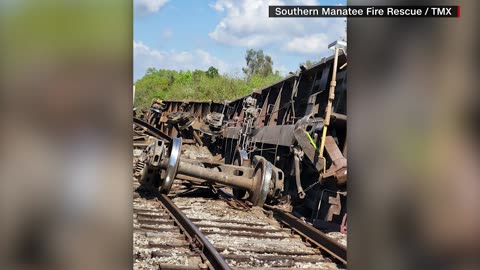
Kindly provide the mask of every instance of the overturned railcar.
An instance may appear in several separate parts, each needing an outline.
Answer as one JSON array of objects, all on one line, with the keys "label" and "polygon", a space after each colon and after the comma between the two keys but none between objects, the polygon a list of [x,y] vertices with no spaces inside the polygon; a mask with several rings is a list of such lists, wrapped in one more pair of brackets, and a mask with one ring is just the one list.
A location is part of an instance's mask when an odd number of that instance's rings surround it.
[{"label": "overturned railcar", "polygon": [[[211,152],[221,156],[225,164],[248,166],[255,162],[253,156],[262,156],[277,168],[282,169],[283,183],[280,193],[266,203],[290,205],[294,214],[305,218],[323,230],[346,231],[347,203],[347,83],[346,55],[339,50],[338,55],[325,58],[309,68],[301,67],[299,71],[269,86],[254,90],[251,94],[233,101],[217,102],[175,101],[154,101],[151,109],[144,114],[144,118],[148,123],[172,137],[183,137],[184,143],[194,143],[208,147]],[[245,197],[245,191],[233,189],[233,193],[239,198]]]}]

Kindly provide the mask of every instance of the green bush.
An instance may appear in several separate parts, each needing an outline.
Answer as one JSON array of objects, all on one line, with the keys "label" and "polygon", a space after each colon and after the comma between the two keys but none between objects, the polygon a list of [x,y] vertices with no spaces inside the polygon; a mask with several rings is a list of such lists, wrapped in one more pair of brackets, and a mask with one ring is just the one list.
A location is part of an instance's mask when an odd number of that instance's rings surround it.
[{"label": "green bush", "polygon": [[192,72],[190,71],[158,70],[152,68],[148,69],[145,75],[135,83],[136,92],[134,105],[139,108],[148,108],[153,98],[159,98],[165,100],[184,100],[211,101],[222,102],[226,100],[233,100],[251,93],[253,89],[262,88],[281,79],[281,77],[278,73],[269,75],[265,77],[259,74],[252,75],[248,78],[236,78],[225,74],[221,75],[215,74],[215,68],[211,67],[206,71],[196,70]]}]

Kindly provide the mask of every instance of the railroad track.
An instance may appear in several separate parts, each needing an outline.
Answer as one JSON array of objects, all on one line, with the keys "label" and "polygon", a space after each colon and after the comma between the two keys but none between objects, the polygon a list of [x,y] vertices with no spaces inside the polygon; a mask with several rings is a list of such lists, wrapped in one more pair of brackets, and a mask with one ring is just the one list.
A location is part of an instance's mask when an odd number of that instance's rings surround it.
[{"label": "railroad track", "polygon": [[[169,269],[173,270],[182,269],[230,269],[218,252],[206,239],[187,217],[180,211],[166,195],[156,193],[142,187],[139,188],[138,182],[133,184],[137,187],[137,194],[134,194],[133,211],[134,243],[134,269]],[[158,197],[152,199],[152,195]],[[141,194],[147,198],[142,198]]]},{"label": "railroad track", "polygon": [[[143,190],[143,198],[135,195],[134,202],[134,269],[290,269],[295,268],[318,269],[340,269],[345,267],[341,260],[336,259],[310,241],[305,241],[310,237],[296,233],[286,226],[286,222],[278,222],[266,213],[263,209],[258,207],[250,208],[237,201],[208,197],[184,197],[178,196],[172,199],[148,190]],[[134,187],[140,186],[135,182]]]}]

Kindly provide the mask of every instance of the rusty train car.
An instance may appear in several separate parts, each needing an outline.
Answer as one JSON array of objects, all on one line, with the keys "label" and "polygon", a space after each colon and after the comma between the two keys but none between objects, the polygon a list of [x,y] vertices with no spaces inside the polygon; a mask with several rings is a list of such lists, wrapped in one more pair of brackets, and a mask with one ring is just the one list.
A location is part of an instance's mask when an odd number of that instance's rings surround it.
[{"label": "rusty train car", "polygon": [[[183,142],[206,146],[226,164],[246,166],[254,162],[253,156],[262,156],[282,171],[282,192],[266,203],[287,205],[295,215],[303,217],[317,228],[328,231],[346,231],[347,205],[347,81],[346,54],[340,52],[319,62],[308,68],[302,67],[296,72],[279,81],[261,89],[256,89],[250,94],[236,100],[223,102],[167,101],[154,100],[150,109],[143,114],[143,120],[171,137],[183,137]],[[235,197],[241,198],[245,197],[245,191],[233,189]],[[329,105],[330,111],[327,116]]]}]

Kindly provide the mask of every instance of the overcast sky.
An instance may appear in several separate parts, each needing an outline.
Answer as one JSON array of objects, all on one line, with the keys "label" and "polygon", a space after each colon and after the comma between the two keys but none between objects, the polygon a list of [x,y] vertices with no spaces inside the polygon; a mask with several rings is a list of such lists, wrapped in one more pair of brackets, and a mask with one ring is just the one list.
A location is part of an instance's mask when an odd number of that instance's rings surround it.
[{"label": "overcast sky", "polygon": [[244,55],[247,49],[263,49],[265,53],[272,56],[274,63],[274,70],[279,70],[283,76],[298,68],[298,64],[307,60],[316,60],[331,54],[326,45],[345,36],[345,22],[343,18],[268,18],[268,5],[345,5],[346,0],[317,1],[313,0],[273,0],[269,1],[257,0],[200,0],[196,1],[180,0],[134,0],[134,80],[142,77],[147,68],[185,70],[206,69],[210,66],[216,66],[221,72],[236,76],[242,76],[241,68],[245,65]]}]

